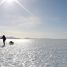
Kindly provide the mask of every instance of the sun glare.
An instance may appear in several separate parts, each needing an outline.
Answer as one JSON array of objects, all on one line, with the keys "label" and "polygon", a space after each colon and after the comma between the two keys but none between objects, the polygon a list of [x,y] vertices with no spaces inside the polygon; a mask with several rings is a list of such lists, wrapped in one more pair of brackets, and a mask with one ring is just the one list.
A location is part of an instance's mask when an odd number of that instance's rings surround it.
[{"label": "sun glare", "polygon": [[16,0],[6,0],[4,1],[8,3],[12,3]]},{"label": "sun glare", "polygon": [[6,3],[8,4],[6,5],[11,5],[15,3],[16,3],[21,7],[28,13],[33,16],[33,14],[26,8],[25,8],[23,4],[17,0],[3,0],[0,2],[0,6],[5,4]]}]

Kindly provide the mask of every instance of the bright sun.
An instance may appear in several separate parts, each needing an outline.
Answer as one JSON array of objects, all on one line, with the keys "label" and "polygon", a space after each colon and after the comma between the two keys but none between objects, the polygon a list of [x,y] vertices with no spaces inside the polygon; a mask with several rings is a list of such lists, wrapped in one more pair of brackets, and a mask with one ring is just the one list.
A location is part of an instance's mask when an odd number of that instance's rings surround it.
[{"label": "bright sun", "polygon": [[0,2],[0,6],[6,3],[8,4],[6,5],[10,5],[11,3],[11,5],[15,3],[16,3],[21,7],[28,13],[31,15],[34,15],[26,8],[25,8],[23,4],[17,0],[3,0]]},{"label": "bright sun", "polygon": [[12,3],[16,0],[6,0],[4,1],[8,3]]}]

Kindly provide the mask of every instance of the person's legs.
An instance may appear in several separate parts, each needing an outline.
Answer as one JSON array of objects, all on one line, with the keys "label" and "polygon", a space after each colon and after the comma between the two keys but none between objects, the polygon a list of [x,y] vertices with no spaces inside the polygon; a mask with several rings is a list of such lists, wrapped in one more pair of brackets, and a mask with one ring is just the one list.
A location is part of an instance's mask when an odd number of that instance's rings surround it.
[{"label": "person's legs", "polygon": [[5,40],[3,40],[3,48],[5,45]]},{"label": "person's legs", "polygon": [[3,42],[4,44],[5,46],[5,41]]}]

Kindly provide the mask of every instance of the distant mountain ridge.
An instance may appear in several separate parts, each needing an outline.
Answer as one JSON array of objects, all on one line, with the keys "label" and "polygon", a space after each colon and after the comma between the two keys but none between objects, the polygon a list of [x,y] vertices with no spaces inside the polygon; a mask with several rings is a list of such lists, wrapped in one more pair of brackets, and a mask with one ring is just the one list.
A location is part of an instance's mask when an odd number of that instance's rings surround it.
[{"label": "distant mountain ridge", "polygon": [[8,39],[19,39],[21,38],[13,37],[5,37]]},{"label": "distant mountain ridge", "polygon": [[[6,36],[7,39],[21,39],[16,37],[10,36]],[[1,38],[3,36],[0,36],[0,40]]]}]

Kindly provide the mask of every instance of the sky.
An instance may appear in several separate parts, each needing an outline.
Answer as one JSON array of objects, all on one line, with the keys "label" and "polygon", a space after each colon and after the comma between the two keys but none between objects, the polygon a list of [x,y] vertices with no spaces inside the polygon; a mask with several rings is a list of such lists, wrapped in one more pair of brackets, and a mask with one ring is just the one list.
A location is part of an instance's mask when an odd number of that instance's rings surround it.
[{"label": "sky", "polygon": [[0,35],[6,34],[4,35],[9,36],[13,36],[23,38],[27,37],[34,38],[58,38],[67,39],[67,0],[9,0],[11,1],[7,0],[0,0]]}]

